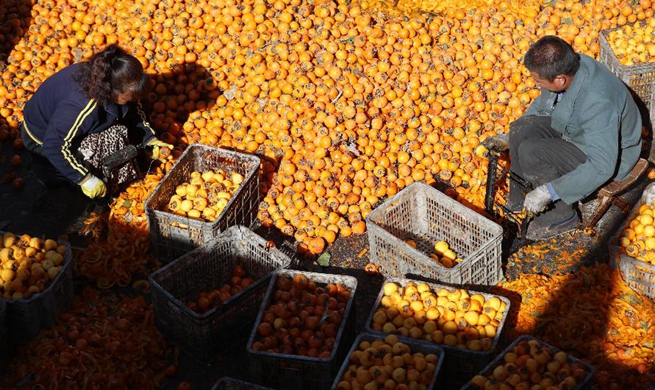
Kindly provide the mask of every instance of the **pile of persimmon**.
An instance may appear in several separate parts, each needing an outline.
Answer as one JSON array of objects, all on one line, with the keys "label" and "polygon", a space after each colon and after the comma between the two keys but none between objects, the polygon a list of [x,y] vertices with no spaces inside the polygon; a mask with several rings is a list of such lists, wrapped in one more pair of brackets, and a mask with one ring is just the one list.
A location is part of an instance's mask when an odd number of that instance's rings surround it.
[{"label": "pile of persimmon", "polygon": [[221,169],[215,170],[207,170],[202,172],[196,171],[191,172],[189,182],[184,182],[176,186],[175,193],[171,197],[164,209],[165,211],[195,219],[201,219],[207,222],[213,222],[218,218],[240,186],[244,179],[243,175],[237,172],[227,172]]},{"label": "pile of persimmon", "polygon": [[655,19],[652,18],[638,23],[623,26],[609,32],[606,36],[609,45],[620,64],[628,66],[652,62],[655,58]]},{"label": "pile of persimmon", "polygon": [[338,283],[329,283],[325,285],[320,285],[310,279],[303,273],[296,273],[292,275],[279,274],[275,282],[275,288],[261,319],[256,325],[256,336],[252,345],[252,350],[312,357],[327,358],[331,357],[336,347],[336,338],[341,327],[345,326],[346,308],[351,296],[351,290]]},{"label": "pile of persimmon", "polygon": [[429,387],[435,379],[436,372],[440,357],[436,354],[412,351],[409,345],[398,340],[397,336],[389,335],[384,338],[378,338],[371,341],[362,340],[348,358],[348,366],[336,387],[337,390],[365,389],[424,389]]},{"label": "pile of persimmon", "polygon": [[224,283],[218,288],[207,291],[202,291],[198,293],[195,301],[187,302],[187,307],[199,314],[203,314],[221,305],[226,301],[251,285],[254,281],[249,275],[247,270],[242,263],[236,263],[233,268],[231,277],[228,282]]},{"label": "pile of persimmon", "polygon": [[525,339],[519,341],[516,345],[502,354],[502,360],[485,375],[479,374],[471,378],[471,384],[478,389],[485,389],[494,388],[511,390],[516,389],[577,389],[589,375],[588,369],[579,361],[573,361],[565,352],[555,351],[546,344],[534,339]]},{"label": "pile of persimmon", "polygon": [[18,236],[10,232],[5,232],[0,238],[0,296],[6,300],[28,299],[35,294],[43,292],[54,280],[61,271],[65,264],[66,245],[51,239],[44,239],[24,234]]},{"label": "pile of persimmon", "polygon": [[639,206],[633,218],[629,221],[620,234],[619,239],[620,251],[625,253],[629,256],[648,263],[655,265],[655,202],[644,203]]},{"label": "pile of persimmon", "polygon": [[395,282],[387,282],[383,285],[379,308],[375,308],[370,327],[375,331],[423,340],[454,347],[478,351],[486,351],[491,349],[496,338],[503,318],[508,309],[506,303],[496,296],[486,296],[480,293],[471,293],[463,289],[441,287],[435,290],[428,283],[409,281],[403,287]]}]

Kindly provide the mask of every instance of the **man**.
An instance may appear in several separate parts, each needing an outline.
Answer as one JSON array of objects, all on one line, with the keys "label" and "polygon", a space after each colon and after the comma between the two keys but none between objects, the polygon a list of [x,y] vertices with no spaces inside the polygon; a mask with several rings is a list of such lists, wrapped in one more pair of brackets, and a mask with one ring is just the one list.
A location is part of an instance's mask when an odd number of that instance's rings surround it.
[{"label": "man", "polygon": [[509,208],[516,213],[522,209],[537,215],[528,227],[526,238],[534,240],[547,239],[577,228],[581,220],[573,206],[611,180],[624,180],[639,159],[641,148],[641,132],[642,124],[640,112],[630,92],[623,82],[604,66],[590,57],[576,53],[568,43],[555,36],[544,36],[531,46],[524,58],[524,64],[542,91],[530,106],[525,114],[511,124],[509,133],[488,138],[481,143],[488,149],[501,152],[509,149],[512,172],[528,181],[534,188],[525,196],[515,182],[510,184]]}]

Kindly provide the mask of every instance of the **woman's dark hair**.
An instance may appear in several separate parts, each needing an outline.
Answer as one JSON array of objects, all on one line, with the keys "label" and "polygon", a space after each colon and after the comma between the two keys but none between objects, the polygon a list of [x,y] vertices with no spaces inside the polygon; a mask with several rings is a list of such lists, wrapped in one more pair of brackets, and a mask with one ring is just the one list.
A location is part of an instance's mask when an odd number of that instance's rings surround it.
[{"label": "woman's dark hair", "polygon": [[102,103],[115,101],[116,96],[120,93],[129,93],[137,101],[147,87],[147,77],[144,73],[143,67],[139,60],[118,46],[114,44],[95,54],[80,67],[73,78],[80,84],[82,90],[88,98],[97,100]]},{"label": "woman's dark hair", "polygon": [[555,77],[562,74],[570,76],[575,74],[579,68],[580,62],[580,55],[576,53],[570,44],[558,37],[554,36],[544,36],[532,45],[524,56],[524,64],[529,71],[537,73],[540,77],[549,81],[553,81]]}]

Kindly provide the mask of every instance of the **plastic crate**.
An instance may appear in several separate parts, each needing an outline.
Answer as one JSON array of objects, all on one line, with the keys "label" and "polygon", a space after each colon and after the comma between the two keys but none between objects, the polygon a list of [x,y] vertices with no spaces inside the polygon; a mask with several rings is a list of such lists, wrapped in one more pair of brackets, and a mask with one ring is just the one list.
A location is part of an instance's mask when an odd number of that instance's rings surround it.
[{"label": "plastic crate", "polygon": [[[49,284],[43,292],[34,294],[28,299],[6,300],[6,316],[5,321],[8,344],[23,345],[29,343],[38,333],[41,329],[49,328],[56,323],[56,315],[69,309],[72,304],[74,297],[73,272],[72,265],[72,254],[70,242],[62,242],[66,247],[63,266],[56,278]],[[1,230],[0,234],[5,234]]]},{"label": "plastic crate", "polygon": [[629,215],[618,229],[613,237],[608,242],[610,264],[614,269],[619,269],[625,282],[636,292],[643,294],[651,298],[655,298],[655,265],[650,264],[632,257],[620,249],[619,239],[621,234],[638,213],[639,208],[644,204],[652,204],[655,200],[655,183],[651,183],[645,188],[640,199],[633,208]]},{"label": "plastic crate", "polygon": [[[281,270],[276,272],[269,283],[268,289],[246,347],[250,363],[250,370],[251,378],[257,382],[266,386],[288,390],[300,389],[305,390],[325,390],[329,389],[355,335],[355,302],[354,298],[357,286],[357,279],[351,276],[288,270]],[[277,278],[283,274],[292,277],[300,272],[311,281],[316,282],[318,286],[325,286],[330,283],[340,284],[351,292],[350,299],[346,306],[344,317],[335,339],[335,345],[332,354],[329,358],[315,358],[303,356],[254,350],[251,346],[255,340],[257,332],[257,327],[270,303],[276,287]]]},{"label": "plastic crate", "polygon": [[[381,273],[391,277],[405,277],[420,276],[450,284],[496,285],[502,279],[501,256],[501,244],[503,232],[501,226],[491,221],[434,188],[422,182],[415,182],[384,202],[367,216],[366,221],[372,261],[381,268]],[[463,260],[451,268],[447,268],[430,258],[427,254],[432,253],[435,243],[443,239]],[[405,242],[411,238],[417,245],[416,250]]]},{"label": "plastic crate", "polygon": [[[265,294],[268,280],[273,271],[290,266],[290,258],[275,248],[269,247],[264,239],[243,226],[233,226],[226,230],[216,238],[152,273],[149,277],[152,287],[151,292],[155,322],[162,334],[198,362],[205,364],[221,350],[232,348],[238,343],[245,341],[256,318],[260,303]],[[239,260],[255,282],[228,299],[221,305],[202,314],[198,314],[186,306],[185,302],[196,299],[198,293],[215,289],[232,278],[234,266]]]},{"label": "plastic crate", "polygon": [[[494,351],[499,343],[510,307],[510,301],[505,297],[467,289],[468,293],[481,294],[486,300],[492,297],[496,297],[505,303],[506,307],[490,349],[486,351],[476,351],[458,348],[442,344],[438,344],[445,352],[446,356],[444,364],[444,371],[449,373],[443,382],[449,388],[455,386],[459,387],[490,362]],[[430,287],[433,292],[443,288],[449,290],[459,288],[419,280],[392,278],[386,278],[383,283],[375,303],[367,320],[365,326],[366,331],[375,335],[385,336],[385,333],[372,329],[371,325],[375,313],[380,306],[380,302],[384,295],[384,285],[388,282],[393,282],[404,287],[411,281],[417,283],[425,283]],[[418,339],[414,339],[400,335],[397,336],[404,341],[412,340],[416,342],[437,345],[437,344],[426,340]]]},{"label": "plastic crate", "polygon": [[[424,343],[420,343],[415,340],[402,340],[403,343],[409,346],[411,353],[434,354],[438,356],[438,360],[433,379],[426,389],[427,390],[431,390],[441,388],[439,375],[443,371],[442,368],[445,354],[443,349],[436,345],[431,345]],[[360,333],[354,341],[333,382],[332,389],[336,389],[343,376],[350,365],[349,356],[351,356],[354,351],[356,351],[360,343],[364,341],[372,342],[381,338],[385,338],[376,334],[364,333]]]},{"label": "plastic crate", "polygon": [[[207,242],[224,230],[231,226],[240,225],[251,227],[256,220],[259,202],[259,180],[258,171],[261,160],[256,156],[198,144],[193,144],[186,149],[146,201],[145,205],[149,228],[151,245],[154,253],[160,260],[166,263]],[[225,208],[213,223],[190,218],[163,211],[178,185],[190,180],[191,173],[195,171],[203,172],[218,169],[238,173],[244,176],[244,181],[228,202]]]},{"label": "plastic crate", "polygon": [[[644,120],[644,126],[652,130],[652,125],[655,118],[655,62],[639,64],[629,66],[621,64],[615,54],[607,39],[609,33],[615,30],[619,29],[624,26],[617,27],[600,31],[600,48],[599,61],[617,75],[638,97],[637,102],[642,112],[642,117]],[[655,142],[650,138],[651,146],[649,153],[649,161],[655,162]],[[638,21],[634,23],[642,23]]]},{"label": "plastic crate", "polygon": [[[512,351],[519,342],[524,341],[536,340],[544,347],[548,348],[551,352],[551,356],[558,352],[561,352],[561,350],[545,342],[528,335],[524,335],[519,337],[515,340],[507,347],[490,363],[478,374],[486,376],[491,374],[495,368],[504,363],[504,357],[505,353]],[[594,374],[594,369],[590,364],[583,362],[569,354],[567,354],[569,364],[582,364],[588,373],[583,380],[576,385],[572,390],[582,390],[591,389],[592,381]],[[470,381],[461,388],[461,390],[479,390],[478,386],[474,385]]]},{"label": "plastic crate", "polygon": [[212,390],[270,390],[270,388],[265,387],[236,379],[229,377],[220,378],[212,388]]}]

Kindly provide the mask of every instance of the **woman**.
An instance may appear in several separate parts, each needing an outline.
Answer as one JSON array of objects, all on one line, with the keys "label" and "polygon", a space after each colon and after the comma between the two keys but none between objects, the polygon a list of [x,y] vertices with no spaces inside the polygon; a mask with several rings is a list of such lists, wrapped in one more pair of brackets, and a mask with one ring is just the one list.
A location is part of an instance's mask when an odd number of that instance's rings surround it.
[{"label": "woman", "polygon": [[[24,120],[21,126],[22,140],[28,150],[44,157],[67,179],[80,186],[84,194],[90,198],[103,197],[106,193],[106,184],[101,178],[100,164],[104,158],[126,146],[130,139],[140,139],[142,143],[153,147],[152,158],[158,158],[159,147],[173,147],[156,138],[139,103],[140,98],[146,89],[147,77],[140,62],[135,58],[116,45],[110,45],[87,61],[68,66],[44,81],[24,107]],[[135,169],[129,164],[120,168],[117,185],[135,179]]]}]

